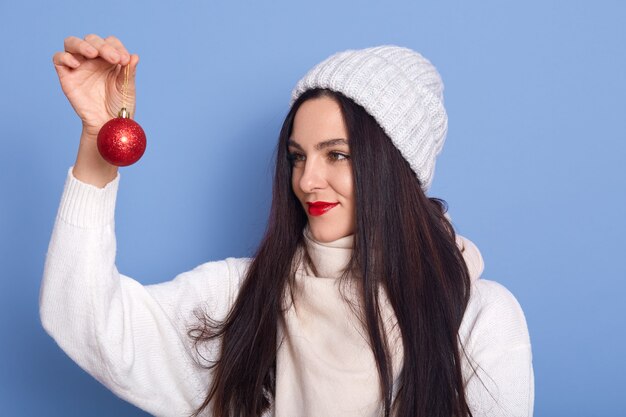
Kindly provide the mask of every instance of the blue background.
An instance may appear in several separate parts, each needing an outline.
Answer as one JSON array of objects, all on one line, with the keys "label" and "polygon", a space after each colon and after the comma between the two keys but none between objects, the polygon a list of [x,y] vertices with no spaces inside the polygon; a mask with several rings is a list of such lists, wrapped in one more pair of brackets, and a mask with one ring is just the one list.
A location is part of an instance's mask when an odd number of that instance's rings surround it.
[{"label": "blue background", "polygon": [[446,85],[445,100],[449,115],[449,132],[430,194],[447,200],[457,231],[476,242],[487,264],[483,277],[501,282],[515,294],[525,311],[532,339],[536,382],[535,416],[625,416],[626,360],[626,267],[624,261],[626,198],[626,135],[624,131],[626,84],[626,6],[620,1],[461,1],[368,3],[362,0],[306,2],[188,2],[118,1],[97,2],[57,1],[0,2],[0,116],[0,262],[0,414],[8,416],[138,416],[146,414],[117,398],[74,364],[42,329],[38,313],[38,293],[47,246],[68,166],[74,164],[81,124],[61,91],[51,59],[68,35],[116,35],[141,59],[138,69],[138,107],[136,117],[148,134],[148,149],[140,163],[123,169],[116,216],[119,270],[145,284],[163,281],[208,260],[250,255],[261,237],[268,213],[273,150],[293,85],[310,67],[338,50],[392,43],[419,50],[437,66]]}]

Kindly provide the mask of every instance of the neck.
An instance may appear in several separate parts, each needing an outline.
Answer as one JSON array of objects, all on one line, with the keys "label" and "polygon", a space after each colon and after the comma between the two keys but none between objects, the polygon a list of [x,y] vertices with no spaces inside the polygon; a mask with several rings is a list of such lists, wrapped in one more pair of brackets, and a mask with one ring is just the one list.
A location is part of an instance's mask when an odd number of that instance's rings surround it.
[{"label": "neck", "polygon": [[352,254],[354,235],[349,235],[330,242],[322,242],[318,241],[313,237],[307,224],[304,230],[303,234],[308,253],[317,271],[317,276],[324,278],[339,278],[344,271],[349,261]]}]

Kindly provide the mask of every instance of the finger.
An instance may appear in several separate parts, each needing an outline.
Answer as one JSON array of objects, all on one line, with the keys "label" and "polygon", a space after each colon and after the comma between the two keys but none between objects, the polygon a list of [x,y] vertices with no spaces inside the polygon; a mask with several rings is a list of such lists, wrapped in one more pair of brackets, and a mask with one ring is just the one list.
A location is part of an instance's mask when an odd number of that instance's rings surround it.
[{"label": "finger", "polygon": [[71,54],[67,52],[58,52],[53,55],[53,62],[55,66],[61,66],[70,68],[74,69],[80,66],[80,62]]},{"label": "finger", "polygon": [[109,36],[103,40],[112,46],[121,54],[121,59],[120,63],[127,66],[130,61],[130,54],[120,40],[114,36]]},{"label": "finger", "polygon": [[60,78],[62,78],[69,74],[72,71],[73,67],[69,67],[63,64],[63,54],[65,54],[65,52],[58,52],[53,55],[52,61],[59,77]]},{"label": "finger", "polygon": [[94,34],[89,34],[83,39],[98,51],[98,55],[107,61],[111,63],[116,64],[120,62],[121,56],[119,52],[111,45],[106,42],[100,37]]},{"label": "finger", "polygon": [[74,36],[70,36],[64,40],[64,50],[69,53],[82,55],[87,58],[94,58],[98,56],[98,52],[96,48],[95,48],[87,42],[81,39]]}]

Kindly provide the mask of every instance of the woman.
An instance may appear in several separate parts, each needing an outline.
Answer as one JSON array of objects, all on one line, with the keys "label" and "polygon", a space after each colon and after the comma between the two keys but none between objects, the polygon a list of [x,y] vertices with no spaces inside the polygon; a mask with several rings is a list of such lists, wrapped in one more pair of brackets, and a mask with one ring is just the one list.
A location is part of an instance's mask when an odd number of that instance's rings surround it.
[{"label": "woman", "polygon": [[430,62],[412,50],[391,45],[337,53],[308,71],[292,92],[291,108],[279,134],[271,211],[267,231],[254,257],[206,263],[163,284],[144,286],[115,270],[114,206],[119,180],[118,170],[101,159],[94,144],[97,131],[121,106],[122,66],[129,64],[133,81],[139,56],[130,55],[118,38],[90,35],[82,39],[70,37],[53,59],[63,90],[84,124],[76,164],[70,169],[49,248],[40,299],[43,326],[73,360],[119,396],[154,415],[275,416],[532,416],[534,388],[530,341],[523,313],[514,296],[498,283],[480,278],[483,258],[471,241],[457,235],[445,214],[445,202],[426,196],[447,129],[441,79]]}]

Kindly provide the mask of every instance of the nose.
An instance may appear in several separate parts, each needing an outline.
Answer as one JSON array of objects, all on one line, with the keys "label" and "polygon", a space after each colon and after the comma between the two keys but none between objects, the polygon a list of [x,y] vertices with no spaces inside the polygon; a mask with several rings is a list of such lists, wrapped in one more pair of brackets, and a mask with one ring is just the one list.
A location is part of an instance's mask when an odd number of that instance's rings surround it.
[{"label": "nose", "polygon": [[318,160],[321,158],[310,158],[305,161],[304,171],[299,181],[299,185],[302,191],[306,193],[311,193],[317,190],[324,188],[327,184],[324,165]]}]

